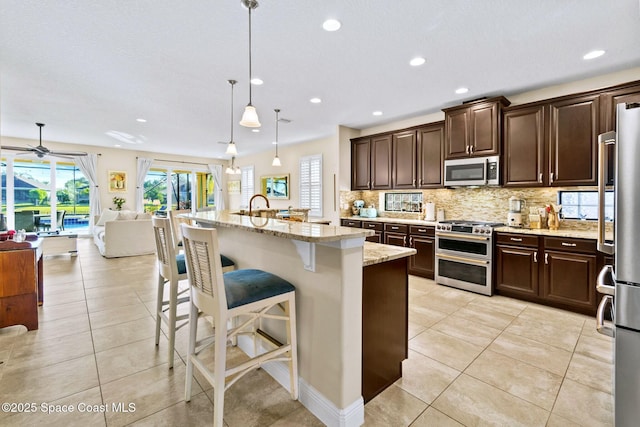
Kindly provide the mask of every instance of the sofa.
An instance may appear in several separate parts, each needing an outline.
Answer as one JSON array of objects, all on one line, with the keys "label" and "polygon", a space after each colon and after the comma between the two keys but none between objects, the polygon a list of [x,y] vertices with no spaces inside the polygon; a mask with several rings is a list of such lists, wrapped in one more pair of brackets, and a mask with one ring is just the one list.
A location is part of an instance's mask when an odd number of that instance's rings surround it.
[{"label": "sofa", "polygon": [[122,211],[104,210],[100,216],[95,218],[95,225],[93,231],[93,238],[94,242],[102,256],[111,258],[144,255],[156,253],[155,240],[151,218],[151,215],[147,213],[137,213],[133,211]]}]

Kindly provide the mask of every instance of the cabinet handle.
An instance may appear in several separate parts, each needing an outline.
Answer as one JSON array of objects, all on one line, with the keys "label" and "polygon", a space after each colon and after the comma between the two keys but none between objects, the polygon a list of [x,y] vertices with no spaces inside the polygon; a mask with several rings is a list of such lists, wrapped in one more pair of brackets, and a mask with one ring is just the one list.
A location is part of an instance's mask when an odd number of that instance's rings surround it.
[{"label": "cabinet handle", "polygon": [[468,154],[470,154],[470,146],[468,145],[467,144],[465,152]]},{"label": "cabinet handle", "polygon": [[551,172],[550,175],[550,183],[553,183],[554,181],[554,172]]},{"label": "cabinet handle", "polygon": [[412,247],[413,247],[413,238],[411,235],[409,242],[409,246]]},{"label": "cabinet handle", "polygon": [[538,182],[541,183],[543,182],[543,173],[540,173],[539,176]]},{"label": "cabinet handle", "polygon": [[575,247],[577,246],[576,243],[572,243],[562,242],[561,245],[564,246],[571,247]]},{"label": "cabinet handle", "polygon": [[376,224],[368,224],[368,227],[371,228],[375,228],[376,226]]},{"label": "cabinet handle", "polygon": [[538,261],[537,256],[537,252],[534,252],[534,263],[537,263]]},{"label": "cabinet handle", "polygon": [[548,261],[548,253],[545,253],[545,264],[546,264],[550,263]]},{"label": "cabinet handle", "polygon": [[391,229],[393,230],[397,230],[400,228],[396,226],[392,226]]},{"label": "cabinet handle", "polygon": [[513,241],[518,242],[522,242],[523,239],[521,238],[517,238],[511,237],[510,240]]},{"label": "cabinet handle", "polygon": [[419,185],[422,186],[423,185],[423,181],[421,178],[419,181]]},{"label": "cabinet handle", "polygon": [[418,229],[419,232],[426,232],[426,229]]},{"label": "cabinet handle", "polygon": [[413,185],[415,188],[416,184],[416,179],[413,179]]},{"label": "cabinet handle", "polygon": [[403,245],[406,246],[407,242],[406,237],[405,235],[403,238]]},{"label": "cabinet handle", "polygon": [[474,146],[472,145],[470,145],[470,152],[473,153],[474,151]]},{"label": "cabinet handle", "polygon": [[370,181],[367,182],[367,187],[370,187]]}]

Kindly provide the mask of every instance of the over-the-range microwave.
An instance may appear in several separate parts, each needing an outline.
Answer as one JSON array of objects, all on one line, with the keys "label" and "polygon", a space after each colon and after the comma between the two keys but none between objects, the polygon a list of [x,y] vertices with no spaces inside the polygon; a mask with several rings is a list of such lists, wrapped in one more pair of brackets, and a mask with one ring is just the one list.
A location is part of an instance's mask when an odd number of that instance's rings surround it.
[{"label": "over-the-range microwave", "polygon": [[475,186],[500,185],[500,163],[499,156],[489,156],[487,157],[479,157],[449,160],[445,160],[444,165],[445,173],[444,186]]}]

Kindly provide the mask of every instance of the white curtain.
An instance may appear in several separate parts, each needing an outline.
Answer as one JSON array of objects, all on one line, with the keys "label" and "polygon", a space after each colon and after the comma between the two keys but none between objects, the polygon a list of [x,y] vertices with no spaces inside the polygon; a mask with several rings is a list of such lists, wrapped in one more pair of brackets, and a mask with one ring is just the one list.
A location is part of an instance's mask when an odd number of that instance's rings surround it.
[{"label": "white curtain", "polygon": [[213,177],[214,181],[214,198],[216,205],[216,210],[220,211],[225,209],[225,204],[223,195],[222,174],[222,165],[212,164],[208,164],[208,168]]},{"label": "white curtain", "polygon": [[101,214],[101,210],[100,195],[98,182],[97,161],[98,155],[96,154],[90,153],[85,156],[73,156],[76,165],[77,165],[89,182],[89,197],[90,203],[89,232],[92,233],[94,225],[94,217]]},{"label": "white curtain", "polygon": [[136,190],[136,212],[144,212],[144,184],[146,176],[153,162],[153,159],[138,157],[137,160],[137,167]]}]

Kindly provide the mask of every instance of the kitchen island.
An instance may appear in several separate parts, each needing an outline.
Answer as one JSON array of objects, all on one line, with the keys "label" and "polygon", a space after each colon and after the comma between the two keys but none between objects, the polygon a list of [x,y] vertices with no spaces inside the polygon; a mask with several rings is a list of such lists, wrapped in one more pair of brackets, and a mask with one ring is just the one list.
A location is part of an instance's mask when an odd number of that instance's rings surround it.
[{"label": "kitchen island", "polygon": [[[327,425],[357,426],[364,423],[363,377],[363,313],[363,287],[363,277],[367,268],[395,262],[406,264],[407,257],[415,253],[414,249],[393,247],[385,249],[385,245],[367,246],[370,250],[365,250],[364,240],[372,231],[345,227],[236,215],[226,212],[211,211],[187,215],[202,226],[217,228],[221,252],[233,259],[238,268],[259,268],[278,275],[289,281],[296,287],[300,396],[301,403]],[[288,389],[288,371],[284,365],[271,364],[263,368]],[[395,283],[386,282],[386,292],[401,294],[402,304],[406,304],[406,269],[403,279],[397,286],[405,290],[396,293]],[[264,328],[277,339],[284,340],[283,331],[265,323]],[[376,307],[377,321],[383,318],[384,310]],[[395,335],[403,336],[405,347],[407,330],[397,331]],[[239,342],[244,351],[251,351],[251,344],[246,348]],[[377,341],[387,339],[378,335]]]}]

